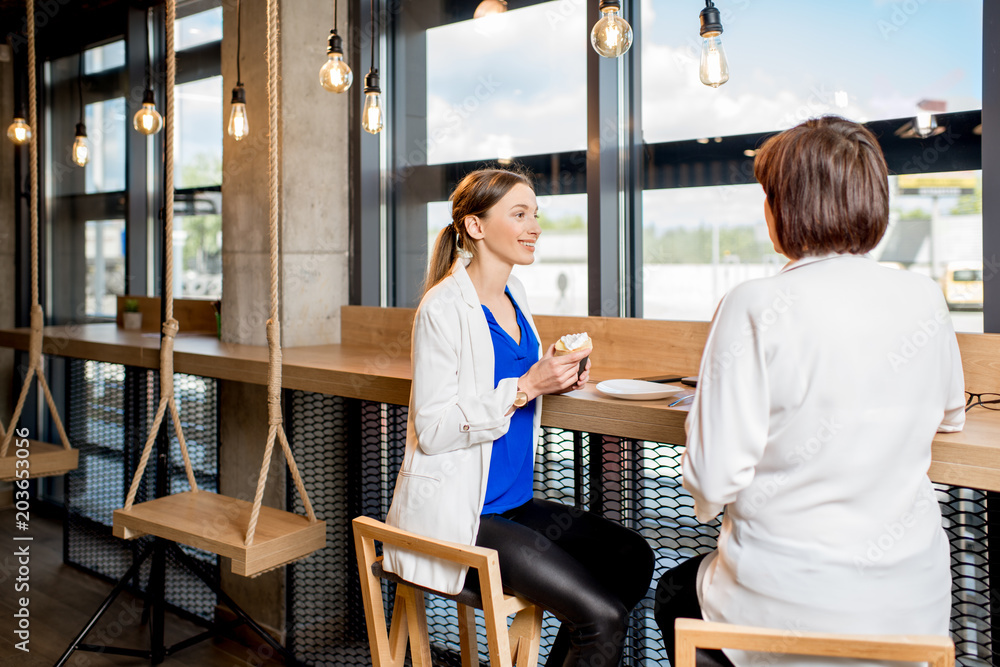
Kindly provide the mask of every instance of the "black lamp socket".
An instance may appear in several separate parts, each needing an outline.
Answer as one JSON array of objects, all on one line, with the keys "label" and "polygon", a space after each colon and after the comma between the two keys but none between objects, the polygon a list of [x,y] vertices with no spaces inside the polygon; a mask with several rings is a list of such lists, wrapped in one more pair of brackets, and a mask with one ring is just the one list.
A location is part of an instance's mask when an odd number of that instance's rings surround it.
[{"label": "black lamp socket", "polygon": [[706,0],[706,7],[700,13],[700,23],[701,21],[700,35],[704,37],[720,34],[723,32],[720,13],[711,0]]},{"label": "black lamp socket", "polygon": [[232,89],[232,96],[231,103],[234,104],[238,103],[243,104],[247,103],[246,102],[245,88],[241,85],[238,85]]},{"label": "black lamp socket", "polygon": [[380,93],[378,70],[372,68],[366,76],[365,81],[365,86],[364,93]]},{"label": "black lamp socket", "polygon": [[328,41],[328,48],[327,53],[330,54],[336,53],[343,54],[343,40],[337,33],[336,29],[331,29]]}]

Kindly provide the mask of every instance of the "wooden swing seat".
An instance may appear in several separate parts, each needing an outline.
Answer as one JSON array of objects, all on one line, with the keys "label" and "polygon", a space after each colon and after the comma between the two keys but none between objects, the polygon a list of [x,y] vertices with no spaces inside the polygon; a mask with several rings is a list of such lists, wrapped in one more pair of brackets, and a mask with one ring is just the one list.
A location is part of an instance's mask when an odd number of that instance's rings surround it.
[{"label": "wooden swing seat", "polygon": [[[63,446],[39,441],[29,440],[29,479],[61,475],[78,468],[79,462],[79,453],[77,449],[67,449]],[[0,458],[0,481],[13,481],[16,477],[17,466],[16,448],[12,443],[8,450],[7,455]]]},{"label": "wooden swing seat", "polygon": [[132,506],[130,510],[118,509],[113,514],[113,532],[118,538],[131,539],[152,535],[230,558],[232,572],[242,576],[253,576],[309,555],[325,546],[326,522],[321,520],[311,521],[306,517],[262,505],[252,546],[245,546],[244,539],[253,503],[202,490],[174,494]]}]

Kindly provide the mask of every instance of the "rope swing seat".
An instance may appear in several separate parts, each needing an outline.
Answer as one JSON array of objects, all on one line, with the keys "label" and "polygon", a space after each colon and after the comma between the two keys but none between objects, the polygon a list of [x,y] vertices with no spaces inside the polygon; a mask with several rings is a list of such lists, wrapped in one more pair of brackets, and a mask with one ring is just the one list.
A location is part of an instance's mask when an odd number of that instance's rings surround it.
[{"label": "rope swing seat", "polygon": [[[269,430],[253,503],[198,489],[182,431],[173,391],[173,347],[178,325],[173,316],[171,243],[165,243],[165,317],[161,347],[160,372],[160,403],[123,508],[113,512],[113,532],[118,538],[131,539],[151,535],[211,552],[230,559],[233,573],[244,576],[254,576],[302,558],[324,547],[326,543],[326,523],[316,518],[282,426],[281,395],[282,359],[278,313],[278,94],[277,41],[278,23],[277,0],[267,0],[267,20],[268,92],[270,111],[269,153],[270,249],[270,317],[266,325],[269,354],[268,377]],[[168,407],[183,458],[190,491],[164,496],[138,504],[134,503],[153,444]],[[165,238],[173,238],[173,91],[175,72],[173,40],[174,0],[167,0],[167,114],[165,148]],[[275,441],[280,444],[286,462],[305,509],[306,517],[261,505]]]},{"label": "rope swing seat", "polygon": [[[27,8],[29,103],[29,121],[32,131],[29,145],[30,151],[30,227],[32,304],[30,314],[29,366],[8,430],[0,424],[0,481],[11,481],[28,471],[28,479],[61,475],[76,469],[79,463],[79,452],[71,446],[45,378],[42,350],[44,315],[39,296],[38,171],[38,146],[36,62],[33,0],[29,0]],[[21,438],[11,447],[17,431],[16,427],[34,378],[38,381],[50,411],[51,416],[61,440],[61,446],[29,439],[27,448],[21,447]]]}]

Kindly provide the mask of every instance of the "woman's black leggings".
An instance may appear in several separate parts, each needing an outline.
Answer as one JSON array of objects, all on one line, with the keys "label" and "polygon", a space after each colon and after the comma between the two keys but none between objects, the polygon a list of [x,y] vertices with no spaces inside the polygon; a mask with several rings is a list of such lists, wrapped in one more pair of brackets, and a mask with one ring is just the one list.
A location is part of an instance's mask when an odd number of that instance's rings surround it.
[{"label": "woman's black leggings", "polygon": [[[503,586],[555,615],[563,623],[546,662],[547,667],[616,667],[619,663],[624,643],[629,613],[648,591],[654,567],[654,555],[648,544],[638,533],[596,515],[552,501],[535,499],[503,514],[483,515],[476,544],[498,551]],[[470,575],[466,584],[478,589],[476,577]]]}]

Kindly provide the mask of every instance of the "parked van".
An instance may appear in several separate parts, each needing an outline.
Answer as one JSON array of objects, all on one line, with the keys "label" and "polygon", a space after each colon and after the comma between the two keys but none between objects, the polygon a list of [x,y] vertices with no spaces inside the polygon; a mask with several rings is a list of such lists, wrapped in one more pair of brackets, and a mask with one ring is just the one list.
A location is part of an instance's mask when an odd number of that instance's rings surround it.
[{"label": "parked van", "polygon": [[967,309],[972,310],[981,310],[983,306],[983,265],[981,261],[956,261],[947,263],[946,270],[941,280],[941,284],[947,304],[951,310]]}]

